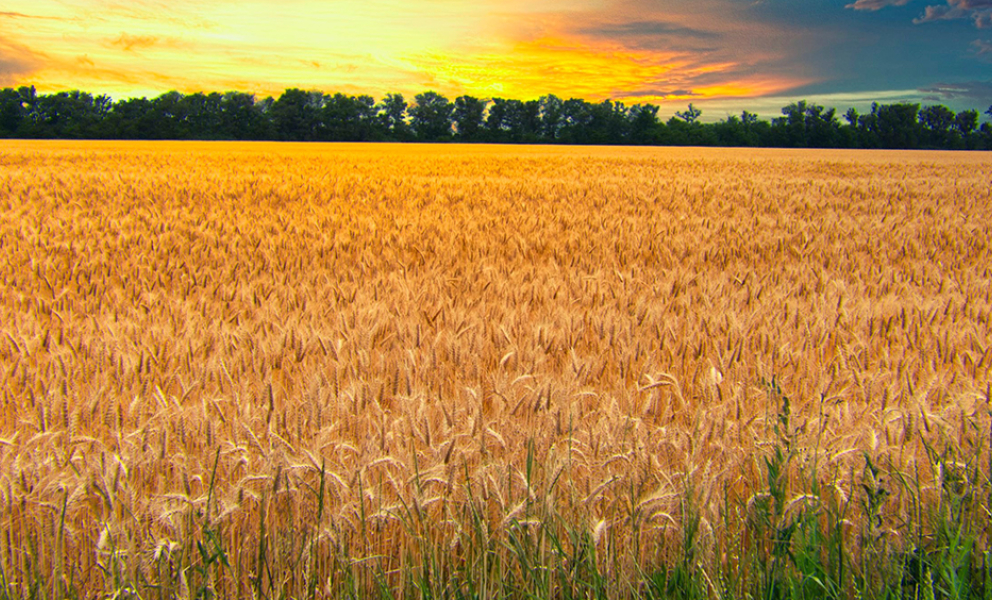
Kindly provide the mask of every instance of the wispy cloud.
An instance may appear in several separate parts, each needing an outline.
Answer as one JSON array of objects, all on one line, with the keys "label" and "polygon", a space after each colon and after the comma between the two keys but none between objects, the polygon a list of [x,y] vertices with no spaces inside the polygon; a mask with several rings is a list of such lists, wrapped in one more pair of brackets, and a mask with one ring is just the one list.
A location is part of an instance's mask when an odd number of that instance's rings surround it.
[{"label": "wispy cloud", "polygon": [[[908,102],[920,102],[923,96],[919,90],[911,89],[879,90],[874,89],[854,92],[792,95],[771,95],[747,100],[744,105],[749,112],[755,113],[764,118],[774,118],[782,115],[782,108],[794,102],[801,100],[827,107],[837,109],[840,114],[848,108],[853,107],[862,112],[869,111],[873,101],[885,104]],[[694,101],[695,105],[703,110],[702,120],[707,121],[715,121],[730,115],[740,115],[742,103],[734,98],[717,98]]]},{"label": "wispy cloud", "polygon": [[73,19],[57,16],[32,14],[10,11],[0,11],[0,18],[11,19],[43,20],[58,21],[68,21]]},{"label": "wispy cloud", "polygon": [[924,94],[924,101],[938,102],[961,100],[984,106],[984,103],[992,102],[992,80],[988,81],[974,81],[951,83],[939,83],[920,89],[920,92]]},{"label": "wispy cloud", "polygon": [[845,5],[845,8],[857,10],[876,11],[889,6],[903,6],[912,0],[856,0],[856,2]]},{"label": "wispy cloud", "polygon": [[689,67],[689,59],[677,53],[654,52],[630,50],[616,44],[594,47],[576,40],[557,37],[542,37],[515,43],[510,47],[483,48],[457,55],[436,52],[409,56],[409,67],[418,72],[426,84],[435,84],[440,88],[481,95],[526,98],[545,93],[594,99],[616,96],[618,91],[632,92],[639,86],[651,85],[670,77],[672,72]]},{"label": "wispy cloud", "polygon": [[[919,24],[936,21],[966,19],[971,19],[977,28],[982,29],[992,27],[992,0],[946,0],[946,4],[930,5],[926,6],[922,15],[912,20],[914,24]],[[904,6],[913,0],[858,0],[844,6],[847,8],[862,11],[877,11],[890,6]]]},{"label": "wispy cloud", "polygon": [[128,52],[150,48],[159,43],[160,39],[158,36],[146,35],[131,35],[123,33],[118,37],[107,41],[109,45],[118,47]]},{"label": "wispy cloud", "polygon": [[421,74],[425,84],[475,95],[531,98],[548,93],[566,97],[580,97],[592,100],[613,99],[632,103],[643,102],[661,103],[715,97],[754,97],[790,89],[809,81],[764,75],[748,75],[738,72],[738,64],[732,61],[719,61],[700,53],[626,46],[615,40],[593,40],[564,37],[543,37],[516,43],[511,49],[457,55],[433,54],[410,57],[410,66]]},{"label": "wispy cloud", "polygon": [[712,51],[720,36],[715,32],[686,26],[668,21],[657,19],[613,22],[604,22],[591,25],[583,25],[575,28],[574,32],[583,37],[617,42],[633,48],[656,48],[663,47],[674,50],[695,51]]},{"label": "wispy cloud", "polygon": [[160,2],[153,0],[131,0],[124,2],[117,0],[100,0],[79,5],[80,14],[88,21],[106,20],[118,23],[139,24],[146,24],[151,27],[171,27],[186,30],[209,29],[219,25],[216,21],[205,16],[202,9],[186,0],[177,0],[173,2]]},{"label": "wispy cloud", "polygon": [[973,41],[971,45],[975,56],[981,57],[986,60],[992,60],[992,41],[979,39]]},{"label": "wispy cloud", "polygon": [[977,28],[986,28],[992,26],[992,0],[947,0],[947,5],[935,5],[927,6],[923,15],[914,20],[916,24],[942,20],[971,19]]},{"label": "wispy cloud", "polygon": [[532,93],[548,86],[586,97],[662,103],[716,97],[750,98],[787,91],[816,81],[818,77],[796,66],[797,49],[804,51],[821,43],[816,33],[808,33],[801,39],[776,25],[760,20],[747,4],[724,0],[697,0],[687,3],[647,0],[606,0],[602,4],[579,11],[563,11],[542,15],[541,25],[518,35],[518,43],[501,54],[509,58],[531,56],[519,71],[537,73]]}]

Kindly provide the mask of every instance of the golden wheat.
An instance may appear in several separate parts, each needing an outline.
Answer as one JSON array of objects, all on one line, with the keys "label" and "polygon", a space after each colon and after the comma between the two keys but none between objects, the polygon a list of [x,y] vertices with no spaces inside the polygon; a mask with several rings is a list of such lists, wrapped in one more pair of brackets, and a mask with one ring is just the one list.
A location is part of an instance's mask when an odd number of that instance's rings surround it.
[{"label": "golden wheat", "polygon": [[[252,580],[299,595],[306,573],[321,573],[320,593],[333,594],[334,577],[357,564],[372,564],[393,584],[431,548],[447,548],[450,564],[468,559],[474,512],[494,537],[509,529],[535,536],[537,514],[553,513],[592,533],[593,543],[614,556],[614,575],[669,559],[686,519],[686,490],[699,510],[701,561],[733,561],[727,516],[736,505],[742,522],[761,501],[763,459],[783,435],[800,445],[802,458],[828,477],[837,503],[863,493],[853,479],[870,459],[902,473],[929,471],[925,444],[947,442],[973,454],[989,437],[992,162],[976,154],[375,145],[12,142],[0,149],[0,360],[3,391],[0,419],[0,560],[10,586],[27,586],[27,572],[54,573],[92,597],[123,581],[152,582],[177,564],[187,540],[201,539],[204,519],[217,531],[231,564],[212,584],[228,595],[246,595]],[[892,516],[911,511],[911,499],[887,483]],[[791,399],[790,431],[777,433],[784,397]],[[788,511],[800,510],[808,496],[796,494]]]}]

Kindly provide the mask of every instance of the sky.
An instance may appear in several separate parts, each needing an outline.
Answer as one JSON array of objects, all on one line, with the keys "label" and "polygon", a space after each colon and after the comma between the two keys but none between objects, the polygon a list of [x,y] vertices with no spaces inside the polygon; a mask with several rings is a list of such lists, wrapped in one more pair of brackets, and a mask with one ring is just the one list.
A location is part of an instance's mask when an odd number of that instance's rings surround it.
[{"label": "sky", "polygon": [[768,116],[800,98],[840,109],[903,101],[985,110],[992,104],[992,0],[278,0],[5,0],[0,6],[0,87],[35,86],[40,93],[77,89],[113,97],[156,96],[168,91],[241,91],[275,97],[289,87],[383,97],[387,92],[412,96],[430,89],[452,98],[462,94],[530,100],[542,95],[659,104],[668,116],[692,102],[712,120],[745,110]]}]

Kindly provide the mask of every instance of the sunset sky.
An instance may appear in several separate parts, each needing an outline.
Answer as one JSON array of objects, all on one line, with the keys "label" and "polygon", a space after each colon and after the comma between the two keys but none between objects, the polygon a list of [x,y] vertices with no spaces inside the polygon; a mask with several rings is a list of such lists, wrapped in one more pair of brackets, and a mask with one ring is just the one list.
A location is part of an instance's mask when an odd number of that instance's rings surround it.
[{"label": "sunset sky", "polygon": [[838,108],[903,100],[985,110],[992,102],[992,0],[280,0],[5,0],[0,8],[0,86],[34,85],[42,92],[77,89],[119,97],[154,96],[173,89],[184,92],[237,90],[277,96],[287,87],[369,94],[379,99],[388,91],[412,95],[430,89],[446,94],[529,99],[550,93],[562,96],[661,104],[668,115],[691,101],[715,118],[747,109],[768,115],[790,101],[805,98]]}]

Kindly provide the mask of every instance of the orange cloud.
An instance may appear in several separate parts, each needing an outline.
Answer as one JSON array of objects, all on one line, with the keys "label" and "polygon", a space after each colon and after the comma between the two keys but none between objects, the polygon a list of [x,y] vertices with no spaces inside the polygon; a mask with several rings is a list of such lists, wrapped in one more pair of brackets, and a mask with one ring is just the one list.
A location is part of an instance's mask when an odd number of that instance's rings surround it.
[{"label": "orange cloud", "polygon": [[48,20],[61,21],[70,20],[60,17],[48,16],[42,15],[30,14],[22,12],[10,11],[0,11],[0,18],[15,19],[33,19]]},{"label": "orange cloud", "polygon": [[0,86],[4,87],[17,85],[26,77],[37,71],[44,60],[43,56],[25,46],[7,41],[0,37]]},{"label": "orange cloud", "polygon": [[619,90],[663,77],[669,72],[685,65],[687,61],[676,54],[636,52],[618,48],[593,48],[570,40],[551,38],[542,38],[531,41],[520,42],[507,50],[454,55],[435,53],[411,59],[411,67],[422,73],[427,83],[435,83],[439,88],[480,95],[499,95],[516,98],[532,98],[547,93],[596,99],[607,98]]},{"label": "orange cloud", "polygon": [[129,52],[136,50],[146,49],[156,45],[159,41],[159,37],[148,35],[130,35],[122,32],[119,37],[109,41],[109,45],[119,47]]},{"label": "orange cloud", "polygon": [[705,58],[688,52],[657,51],[625,48],[616,44],[602,43],[595,46],[584,40],[547,37],[518,43],[506,52],[493,51],[457,55],[433,54],[412,59],[411,64],[424,75],[425,83],[440,89],[476,95],[528,99],[547,94],[596,100],[611,99],[627,102],[659,102],[720,96],[751,97],[785,91],[808,81],[791,78],[756,77],[744,78],[733,75],[737,64],[733,62],[705,62]]},{"label": "orange cloud", "polygon": [[44,57],[8,51],[0,54],[0,75],[6,81],[37,86],[41,92],[75,88],[116,95],[157,95],[173,88],[183,92],[236,90],[276,95],[289,87],[381,96],[390,91],[411,95],[431,88],[452,97],[466,92],[477,96],[528,99],[551,93],[563,97],[661,102],[712,97],[748,97],[785,92],[810,80],[789,73],[790,46],[799,43],[794,35],[755,21],[730,0],[695,0],[691,3],[660,3],[654,0],[549,0],[536,6],[532,0],[410,0],[404,3],[355,1],[286,0],[287,9],[275,14],[266,0],[139,0],[83,0],[67,5],[57,0],[8,0],[9,38],[24,48],[46,48]]},{"label": "orange cloud", "polygon": [[759,77],[754,78],[728,81],[722,83],[697,87],[690,90],[679,90],[663,95],[642,94],[628,97],[619,96],[615,99],[630,103],[647,103],[656,104],[696,102],[719,99],[750,98],[760,98],[787,91],[802,83],[791,79],[767,79]]}]

